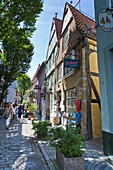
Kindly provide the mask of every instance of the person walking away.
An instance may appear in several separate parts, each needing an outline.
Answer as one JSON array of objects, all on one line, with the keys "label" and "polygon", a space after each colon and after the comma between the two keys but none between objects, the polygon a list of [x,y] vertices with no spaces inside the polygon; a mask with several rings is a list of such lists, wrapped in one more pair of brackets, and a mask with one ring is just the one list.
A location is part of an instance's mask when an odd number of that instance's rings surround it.
[{"label": "person walking away", "polygon": [[5,109],[3,116],[4,116],[6,125],[6,129],[10,128],[9,127],[9,125],[11,121],[13,113],[11,105],[8,103],[7,102]]},{"label": "person walking away", "polygon": [[21,104],[20,104],[18,108],[18,122],[21,123],[21,116],[23,112],[23,110]]},{"label": "person walking away", "polygon": [[18,121],[18,109],[19,105],[16,105],[15,108],[15,117]]},{"label": "person walking away", "polygon": [[14,117],[14,113],[11,103],[9,103],[10,113],[9,117],[10,115],[11,117],[11,121],[12,121]]},{"label": "person walking away", "polygon": [[11,105],[13,112],[13,120],[15,117],[15,104],[13,102]]},{"label": "person walking away", "polygon": [[16,114],[16,110],[17,104],[15,103],[12,104],[13,114],[13,119],[17,117]]}]

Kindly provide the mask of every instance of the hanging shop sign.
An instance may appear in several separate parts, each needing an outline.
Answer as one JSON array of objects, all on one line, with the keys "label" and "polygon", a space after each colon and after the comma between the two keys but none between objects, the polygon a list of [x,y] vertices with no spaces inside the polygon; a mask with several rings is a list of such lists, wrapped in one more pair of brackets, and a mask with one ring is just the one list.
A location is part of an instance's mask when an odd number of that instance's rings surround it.
[{"label": "hanging shop sign", "polygon": [[79,68],[79,60],[69,59],[65,59],[64,62],[64,67],[73,68]]},{"label": "hanging shop sign", "polygon": [[113,19],[111,11],[106,11],[106,9],[101,9],[101,11],[99,13],[99,24],[102,30],[106,31],[107,32],[112,30],[113,26]]}]

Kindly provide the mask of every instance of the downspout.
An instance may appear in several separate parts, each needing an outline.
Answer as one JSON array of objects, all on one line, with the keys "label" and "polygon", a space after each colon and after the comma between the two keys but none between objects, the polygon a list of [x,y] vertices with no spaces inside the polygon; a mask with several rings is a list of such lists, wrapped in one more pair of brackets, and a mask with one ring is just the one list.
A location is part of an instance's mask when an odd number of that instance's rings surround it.
[{"label": "downspout", "polygon": [[90,74],[88,73],[90,73],[89,62],[89,56],[90,52],[88,40],[86,36],[84,36],[85,42],[86,52],[85,57],[86,55],[86,78],[87,76],[86,85],[86,90],[87,102],[86,100],[87,104],[87,110],[86,108],[87,112],[86,118],[87,120],[86,119],[87,125],[86,123],[87,127],[86,139],[91,139],[93,137],[92,130],[92,123],[91,108],[91,94],[92,96],[91,88],[90,84],[91,84]]}]

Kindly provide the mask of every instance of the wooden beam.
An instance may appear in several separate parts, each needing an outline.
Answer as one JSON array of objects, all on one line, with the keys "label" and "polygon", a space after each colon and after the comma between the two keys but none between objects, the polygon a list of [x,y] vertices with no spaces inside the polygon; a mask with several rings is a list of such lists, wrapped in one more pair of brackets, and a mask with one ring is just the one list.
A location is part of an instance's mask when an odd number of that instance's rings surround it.
[{"label": "wooden beam", "polygon": [[97,99],[100,110],[101,110],[100,102],[100,98],[98,92],[92,78],[91,76],[91,85],[95,95],[96,99]]}]

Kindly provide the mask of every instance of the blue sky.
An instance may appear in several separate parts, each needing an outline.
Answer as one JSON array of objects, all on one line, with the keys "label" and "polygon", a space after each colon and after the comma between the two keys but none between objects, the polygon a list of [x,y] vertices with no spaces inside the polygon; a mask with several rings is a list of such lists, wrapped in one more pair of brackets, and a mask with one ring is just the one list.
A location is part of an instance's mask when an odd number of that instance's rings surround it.
[{"label": "blue sky", "polygon": [[[39,63],[40,65],[44,60],[45,62],[47,50],[49,39],[50,31],[53,17],[55,16],[55,13],[59,13],[58,14],[57,18],[62,19],[64,7],[66,2],[70,3],[70,0],[44,0],[44,5],[43,10],[37,20],[36,25],[37,29],[34,33],[32,37],[31,42],[33,43],[34,47],[34,53],[33,58],[31,63],[31,67],[27,73],[30,77],[32,79],[35,73]],[[80,10],[86,14],[94,18],[94,0],[81,0],[80,5],[79,4],[76,8]],[[72,5],[74,6],[77,4],[78,0],[73,0],[73,1]]]}]

